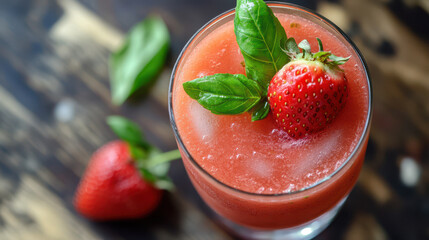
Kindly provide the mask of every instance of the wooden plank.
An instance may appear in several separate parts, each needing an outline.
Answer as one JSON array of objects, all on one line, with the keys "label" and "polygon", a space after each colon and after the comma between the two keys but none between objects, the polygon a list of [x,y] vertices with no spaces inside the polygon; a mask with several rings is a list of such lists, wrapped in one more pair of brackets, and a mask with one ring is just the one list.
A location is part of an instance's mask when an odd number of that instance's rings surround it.
[{"label": "wooden plank", "polygon": [[29,175],[20,175],[20,184],[14,195],[7,200],[3,202],[0,208],[0,216],[6,223],[0,230],[0,239],[10,240],[23,239],[86,239],[90,240],[101,239],[89,228],[81,223],[81,220],[68,213],[70,212],[64,206],[63,200],[47,189],[35,179]]},{"label": "wooden plank", "polygon": [[73,0],[58,0],[58,2],[64,11],[64,13],[60,20],[55,25],[50,32],[51,38],[62,41],[82,42],[82,38],[90,38],[100,45],[112,51],[118,48],[123,43],[123,35],[121,32],[105,23],[98,17],[83,6],[80,3]]}]

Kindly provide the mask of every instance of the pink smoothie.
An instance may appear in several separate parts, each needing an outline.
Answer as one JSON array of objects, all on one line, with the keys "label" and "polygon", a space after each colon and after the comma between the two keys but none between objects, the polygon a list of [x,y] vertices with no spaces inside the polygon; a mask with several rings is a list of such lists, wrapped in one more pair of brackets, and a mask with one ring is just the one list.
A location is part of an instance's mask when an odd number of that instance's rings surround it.
[{"label": "pink smoothie", "polygon": [[[198,164],[214,178],[226,185],[245,192],[261,194],[280,194],[293,192],[312,186],[330,175],[345,162],[357,146],[364,130],[368,112],[368,87],[364,69],[357,55],[333,35],[316,24],[300,17],[281,14],[276,14],[286,31],[288,37],[294,37],[298,43],[304,38],[309,41],[313,50],[318,50],[316,36],[321,39],[326,49],[338,56],[353,56],[343,67],[348,80],[350,93],[345,107],[334,122],[327,128],[321,132],[299,140],[292,139],[276,127],[270,114],[265,120],[251,122],[251,116],[247,113],[231,116],[211,114],[183,91],[182,83],[197,78],[217,73],[244,74],[243,59],[235,39],[232,20],[213,31],[194,47],[182,61],[176,74],[173,90],[173,111],[180,136],[189,153]],[[230,191],[226,192],[219,188],[218,184],[197,172],[187,158],[183,159],[191,178],[202,196],[215,210],[235,221],[245,225],[262,228],[274,228],[292,226],[307,221],[329,209],[350,191],[356,180],[363,159],[364,149],[355,161],[335,184],[324,187],[323,192],[313,191],[297,199],[293,197],[281,197],[267,205],[261,199],[246,200]],[[306,212],[303,205],[320,200],[316,211]],[[250,221],[248,216],[242,216],[242,211],[252,211],[260,216]],[[299,210],[293,220],[286,220],[282,213],[289,215],[293,209]],[[291,205],[286,208],[286,202],[294,202],[296,209]],[[267,217],[266,222],[258,220]]]}]

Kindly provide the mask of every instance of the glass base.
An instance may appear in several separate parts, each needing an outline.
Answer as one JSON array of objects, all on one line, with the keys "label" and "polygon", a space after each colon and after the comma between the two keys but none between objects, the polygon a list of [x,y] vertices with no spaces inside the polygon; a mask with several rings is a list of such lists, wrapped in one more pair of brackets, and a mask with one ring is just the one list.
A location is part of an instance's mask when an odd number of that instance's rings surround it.
[{"label": "glass base", "polygon": [[345,197],[333,208],[327,212],[313,220],[298,226],[290,228],[275,230],[258,230],[245,227],[237,224],[221,216],[217,215],[222,224],[228,229],[238,236],[244,239],[263,240],[301,240],[312,239],[324,230],[331,222],[337,213],[344,203],[347,197]]}]

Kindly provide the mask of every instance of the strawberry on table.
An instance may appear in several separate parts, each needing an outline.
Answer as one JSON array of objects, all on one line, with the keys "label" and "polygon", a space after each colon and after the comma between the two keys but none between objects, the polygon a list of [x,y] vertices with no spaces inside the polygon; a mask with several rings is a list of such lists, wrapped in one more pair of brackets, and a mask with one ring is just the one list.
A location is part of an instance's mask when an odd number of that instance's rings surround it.
[{"label": "strawberry on table", "polygon": [[[285,43],[286,50],[283,50],[293,59],[281,69],[272,79],[268,88],[268,100],[272,113],[277,124],[280,128],[287,132],[289,136],[296,138],[304,137],[307,134],[319,131],[324,128],[334,120],[345,105],[348,94],[347,80],[343,71],[338,66],[345,63],[348,59],[336,56],[329,52],[323,51],[323,46],[320,40],[318,39],[320,51],[316,53],[312,54],[308,40],[303,40],[298,46],[293,38],[289,38]],[[301,54],[299,48],[303,50]]]},{"label": "strawberry on table", "polygon": [[157,149],[148,144],[144,139],[137,125],[125,118],[113,116],[108,118],[108,122],[114,131],[122,140],[114,141],[105,145],[95,152],[91,159],[86,171],[77,190],[74,203],[77,211],[88,218],[96,220],[109,220],[139,218],[149,213],[156,208],[162,196],[162,189],[168,189],[173,187],[166,174],[169,167],[169,161],[180,157],[180,153],[176,150],[166,153],[162,153]]},{"label": "strawberry on table", "polygon": [[92,157],[89,165],[83,178],[76,195],[76,209],[83,215],[89,218],[100,220],[128,218],[135,218],[147,214],[157,206],[163,192],[143,180],[140,174],[136,168],[132,159],[128,144],[122,141],[114,141],[105,145],[96,152]]}]

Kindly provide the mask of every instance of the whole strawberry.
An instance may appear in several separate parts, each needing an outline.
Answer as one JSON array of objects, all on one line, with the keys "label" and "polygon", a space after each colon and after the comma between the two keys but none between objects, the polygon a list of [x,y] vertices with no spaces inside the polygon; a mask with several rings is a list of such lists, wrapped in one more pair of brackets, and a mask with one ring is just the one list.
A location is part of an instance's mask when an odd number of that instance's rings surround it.
[{"label": "whole strawberry", "polygon": [[[285,44],[287,50],[284,50],[290,55],[292,60],[281,69],[272,79],[268,88],[268,101],[273,115],[277,125],[286,132],[293,138],[300,138],[310,133],[320,131],[333,121],[345,105],[348,95],[348,91],[347,80],[343,71],[338,66],[344,63],[349,59],[335,56],[329,52],[323,51],[322,42],[318,39],[320,51],[314,54],[311,51],[308,41],[304,39],[298,46],[293,38],[289,38]],[[299,48],[303,50],[301,54]]]},{"label": "whole strawberry", "polygon": [[110,117],[107,122],[124,141],[114,141],[105,145],[95,152],[91,159],[86,171],[76,192],[74,205],[77,211],[88,218],[96,220],[111,220],[137,218],[146,215],[156,208],[162,196],[162,189],[171,186],[166,175],[169,165],[165,162],[179,157],[178,150],[162,154],[143,140],[141,133],[135,124],[121,117]]},{"label": "whole strawberry", "polygon": [[127,143],[122,141],[115,141],[107,144],[98,150],[91,158],[89,165],[77,191],[75,201],[76,209],[83,215],[89,218],[99,220],[137,218],[150,212],[158,205],[162,192],[150,184],[143,180],[139,172],[136,168]]}]

